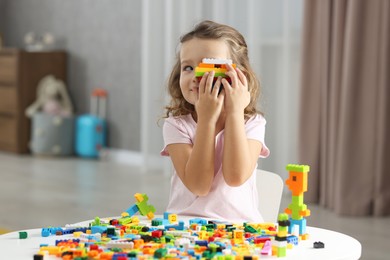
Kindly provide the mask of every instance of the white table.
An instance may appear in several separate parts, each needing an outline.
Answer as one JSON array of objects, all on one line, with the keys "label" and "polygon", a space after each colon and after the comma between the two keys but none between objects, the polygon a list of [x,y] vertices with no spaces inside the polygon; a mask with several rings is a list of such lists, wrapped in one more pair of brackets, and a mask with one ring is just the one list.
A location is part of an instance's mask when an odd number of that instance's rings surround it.
[{"label": "white table", "polygon": [[[352,237],[341,233],[319,228],[311,227],[307,227],[307,231],[310,236],[309,240],[299,242],[299,245],[287,250],[287,257],[281,259],[287,259],[285,260],[295,259],[299,260],[306,259],[324,260],[339,259],[360,259],[362,250],[360,242]],[[0,245],[1,259],[8,259],[29,260],[33,259],[33,255],[37,253],[41,244],[45,244],[54,245],[56,240],[73,238],[73,235],[42,237],[41,234],[41,229],[32,229],[28,230],[24,230],[28,233],[28,239],[19,239],[19,232],[13,232],[2,235],[0,235]],[[320,241],[325,244],[325,248],[321,249],[313,249],[313,242]],[[261,256],[260,259],[278,259],[276,256]],[[46,259],[61,259],[50,256],[43,258]],[[179,217],[179,220],[189,221],[186,218]],[[91,221],[79,222],[85,225]]]}]

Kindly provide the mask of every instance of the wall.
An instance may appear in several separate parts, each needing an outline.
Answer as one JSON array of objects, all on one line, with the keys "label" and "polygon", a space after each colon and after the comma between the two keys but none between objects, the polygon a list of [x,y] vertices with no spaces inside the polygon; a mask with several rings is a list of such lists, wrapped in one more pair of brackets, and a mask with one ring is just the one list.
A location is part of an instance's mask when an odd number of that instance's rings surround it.
[{"label": "wall", "polygon": [[140,18],[141,2],[137,1],[118,0],[114,1],[74,0],[0,0],[0,24],[6,20],[5,37],[6,46],[24,48],[23,38],[26,33],[32,31],[38,34],[50,31],[58,40],[58,46],[66,50],[69,56],[68,71],[68,84],[71,96],[78,114],[89,112],[89,97],[93,88],[98,87],[106,88],[109,93],[107,109],[108,113],[109,135],[108,140],[111,147],[128,150],[140,150],[140,72],[140,54],[141,44],[140,40],[141,30]]}]

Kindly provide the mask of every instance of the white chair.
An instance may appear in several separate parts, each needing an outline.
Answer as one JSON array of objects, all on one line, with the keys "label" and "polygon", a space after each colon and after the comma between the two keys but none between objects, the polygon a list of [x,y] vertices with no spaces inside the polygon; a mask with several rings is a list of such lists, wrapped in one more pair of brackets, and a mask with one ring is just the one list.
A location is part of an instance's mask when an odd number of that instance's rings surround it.
[{"label": "white chair", "polygon": [[277,174],[265,170],[257,169],[257,174],[256,178],[259,200],[259,210],[262,215],[265,222],[269,222],[276,223],[278,216],[280,208],[281,201],[284,185],[282,178]]}]

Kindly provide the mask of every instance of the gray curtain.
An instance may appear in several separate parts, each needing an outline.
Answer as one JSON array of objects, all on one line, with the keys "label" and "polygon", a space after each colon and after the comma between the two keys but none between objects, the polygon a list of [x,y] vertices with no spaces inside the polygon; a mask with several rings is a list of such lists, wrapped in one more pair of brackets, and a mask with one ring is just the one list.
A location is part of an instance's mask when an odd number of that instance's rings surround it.
[{"label": "gray curtain", "polygon": [[303,32],[303,44],[300,122],[299,139],[299,162],[310,165],[308,192],[305,195],[305,202],[318,202],[322,205],[344,215],[368,215],[381,216],[390,214],[390,43],[390,0],[307,0],[305,4]]}]

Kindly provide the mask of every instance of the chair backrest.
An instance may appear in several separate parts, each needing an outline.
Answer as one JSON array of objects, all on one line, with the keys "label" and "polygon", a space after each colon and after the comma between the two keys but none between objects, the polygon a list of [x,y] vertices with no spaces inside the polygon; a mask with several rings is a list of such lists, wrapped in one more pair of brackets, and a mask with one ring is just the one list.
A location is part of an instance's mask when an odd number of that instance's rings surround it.
[{"label": "chair backrest", "polygon": [[284,183],[281,177],[277,174],[272,172],[266,171],[257,168],[257,174],[256,178],[259,200],[259,210],[262,215],[265,222],[269,222],[276,223],[279,213],[282,195],[283,193]]}]

